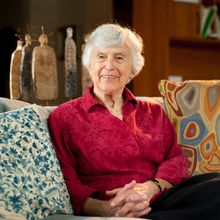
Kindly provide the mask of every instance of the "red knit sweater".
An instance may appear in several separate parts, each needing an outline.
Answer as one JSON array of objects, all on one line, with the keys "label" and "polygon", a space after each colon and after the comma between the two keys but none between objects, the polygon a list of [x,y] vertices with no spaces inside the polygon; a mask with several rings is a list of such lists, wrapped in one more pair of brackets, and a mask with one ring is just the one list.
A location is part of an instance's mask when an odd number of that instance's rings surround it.
[{"label": "red knit sweater", "polygon": [[154,177],[163,179],[175,184],[188,177],[187,164],[187,158],[182,155],[182,150],[176,143],[176,135],[172,125],[162,109],[159,105],[136,100],[129,90],[125,89],[124,92],[123,119],[121,120],[114,116],[97,100],[91,94],[92,87],[86,91],[84,96],[61,105],[52,112],[49,118],[49,124],[53,145],[57,154],[64,177],[71,199],[75,214],[79,214],[85,201],[89,196],[93,196],[99,199],[108,199],[105,194],[105,190],[110,190],[122,186],[134,179],[138,182],[144,182]]}]

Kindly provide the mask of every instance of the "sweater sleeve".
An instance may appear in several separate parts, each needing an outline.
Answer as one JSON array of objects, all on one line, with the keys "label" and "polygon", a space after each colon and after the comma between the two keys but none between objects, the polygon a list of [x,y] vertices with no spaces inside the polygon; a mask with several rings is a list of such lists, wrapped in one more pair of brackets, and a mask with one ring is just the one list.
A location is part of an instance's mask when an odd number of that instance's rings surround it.
[{"label": "sweater sleeve", "polygon": [[63,112],[54,110],[50,115],[48,120],[50,132],[51,137],[53,146],[57,155],[64,178],[68,191],[70,195],[71,201],[75,214],[77,215],[81,214],[82,208],[85,201],[92,194],[98,190],[82,184],[78,177],[77,170],[76,159],[74,155],[73,150],[71,147],[68,138],[69,134],[68,130],[70,129],[66,125]]},{"label": "sweater sleeve", "polygon": [[163,162],[159,165],[158,170],[155,177],[160,178],[166,180],[175,185],[184,179],[188,178],[189,177],[188,168],[188,160],[186,156],[183,156],[182,152],[182,148],[177,144],[177,137],[174,128],[169,119],[163,111],[162,110],[163,120],[163,142],[165,150],[165,156]]}]

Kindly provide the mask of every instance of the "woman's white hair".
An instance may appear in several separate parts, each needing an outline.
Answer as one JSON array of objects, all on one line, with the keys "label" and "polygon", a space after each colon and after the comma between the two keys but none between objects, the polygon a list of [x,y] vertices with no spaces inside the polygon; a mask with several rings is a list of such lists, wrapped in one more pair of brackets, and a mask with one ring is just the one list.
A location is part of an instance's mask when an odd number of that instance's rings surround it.
[{"label": "woman's white hair", "polygon": [[135,76],[140,72],[143,67],[144,63],[144,58],[142,54],[143,46],[143,40],[138,34],[131,30],[125,27],[123,27],[117,24],[103,24],[95,29],[91,34],[86,36],[85,41],[85,45],[82,56],[82,62],[84,66],[88,69],[90,64],[90,58],[91,52],[93,48],[97,48],[101,49],[106,48],[112,46],[123,45],[123,44],[127,45],[130,51],[132,59],[132,68],[134,76]]}]

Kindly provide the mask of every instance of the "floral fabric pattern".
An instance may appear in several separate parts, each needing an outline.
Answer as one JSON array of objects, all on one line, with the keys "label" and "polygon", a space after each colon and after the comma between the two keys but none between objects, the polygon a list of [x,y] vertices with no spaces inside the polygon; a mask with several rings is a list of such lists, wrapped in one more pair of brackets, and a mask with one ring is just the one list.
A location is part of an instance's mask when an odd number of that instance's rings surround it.
[{"label": "floral fabric pattern", "polygon": [[159,89],[164,99],[167,113],[177,132],[179,144],[183,147],[185,153],[189,159],[189,170],[191,175],[192,175],[210,172],[220,172],[220,80],[210,80],[202,81],[191,80],[180,83],[167,80],[161,80],[159,84]]},{"label": "floral fabric pattern", "polygon": [[35,110],[35,104],[15,111],[6,112],[0,114],[0,197],[0,205],[5,207],[6,210],[25,216],[29,220],[41,219],[51,214],[55,214],[62,213],[71,214],[72,210],[69,197],[55,152],[52,147],[49,135],[40,119],[39,115]]}]

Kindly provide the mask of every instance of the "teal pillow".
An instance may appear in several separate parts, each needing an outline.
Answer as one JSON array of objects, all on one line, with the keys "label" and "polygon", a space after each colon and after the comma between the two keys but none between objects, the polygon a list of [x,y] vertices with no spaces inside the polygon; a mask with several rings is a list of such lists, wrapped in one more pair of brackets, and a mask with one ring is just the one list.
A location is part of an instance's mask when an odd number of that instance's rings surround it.
[{"label": "teal pillow", "polygon": [[67,191],[56,155],[51,143],[49,135],[44,126],[36,110],[36,105],[31,105],[28,107],[3,113],[0,113],[0,206],[2,206],[8,211],[24,216],[29,220],[33,220],[45,218],[48,215],[61,213],[70,214],[72,213],[72,209],[68,192]]}]

